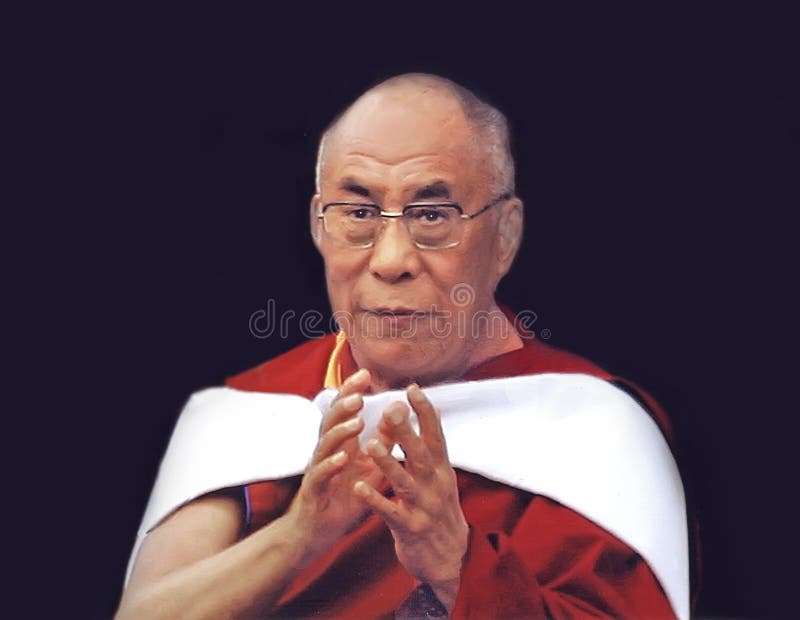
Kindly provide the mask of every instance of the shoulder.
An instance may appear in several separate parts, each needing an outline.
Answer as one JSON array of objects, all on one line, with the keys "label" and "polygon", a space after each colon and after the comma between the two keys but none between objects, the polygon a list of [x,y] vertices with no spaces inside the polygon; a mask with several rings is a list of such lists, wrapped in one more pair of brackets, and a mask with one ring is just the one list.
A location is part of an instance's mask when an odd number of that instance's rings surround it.
[{"label": "shoulder", "polygon": [[587,375],[601,379],[614,388],[618,394],[623,393],[632,398],[645,411],[651,416],[670,445],[674,445],[674,435],[671,421],[665,411],[652,395],[635,383],[623,377],[613,374],[591,361],[581,356],[535,340],[531,346],[535,347],[534,352],[530,356],[537,368],[536,372],[577,373]]},{"label": "shoulder", "polygon": [[526,342],[527,355],[529,362],[535,367],[537,372],[580,373],[607,380],[613,379],[612,374],[594,362],[578,354],[545,343],[538,339]]},{"label": "shoulder", "polygon": [[280,392],[297,394],[311,399],[322,387],[328,362],[336,341],[335,334],[329,334],[322,338],[310,340],[276,357],[226,379],[226,385],[233,388],[246,391]]},{"label": "shoulder", "polygon": [[530,337],[523,339],[524,347],[493,359],[474,369],[467,378],[477,379],[504,376],[535,375],[548,373],[577,374],[587,375],[604,381],[633,398],[655,421],[671,446],[674,440],[672,425],[666,413],[656,400],[647,392],[632,382],[621,377],[617,376],[585,357],[551,345],[538,338]]},{"label": "shoulder", "polygon": [[601,379],[614,388],[618,394],[624,394],[634,400],[654,420],[669,444],[674,446],[674,435],[671,421],[665,411],[652,395],[635,383],[623,377],[612,374],[589,360],[573,353],[567,352],[537,341],[540,351],[539,355],[546,360],[545,364],[554,369],[550,372],[580,373]]},{"label": "shoulder", "polygon": [[536,338],[523,339],[523,347],[493,358],[474,368],[466,375],[465,379],[477,379],[549,373],[581,373],[607,380],[611,379],[612,375],[598,365],[581,356],[549,345]]}]

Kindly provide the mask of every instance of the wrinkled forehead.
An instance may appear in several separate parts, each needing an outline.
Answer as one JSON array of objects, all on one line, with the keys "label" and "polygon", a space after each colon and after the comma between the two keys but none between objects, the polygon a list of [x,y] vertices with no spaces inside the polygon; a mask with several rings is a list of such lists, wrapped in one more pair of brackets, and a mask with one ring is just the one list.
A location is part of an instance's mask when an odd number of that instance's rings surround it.
[{"label": "wrinkled forehead", "polygon": [[385,183],[391,185],[404,182],[428,182],[436,176],[444,177],[450,184],[462,186],[465,192],[472,193],[472,186],[484,184],[483,173],[490,163],[487,156],[481,150],[472,125],[466,117],[460,104],[455,98],[441,93],[397,90],[371,93],[363,97],[343,116],[326,141],[321,169],[321,184],[336,183],[339,178],[362,174],[366,182]]}]

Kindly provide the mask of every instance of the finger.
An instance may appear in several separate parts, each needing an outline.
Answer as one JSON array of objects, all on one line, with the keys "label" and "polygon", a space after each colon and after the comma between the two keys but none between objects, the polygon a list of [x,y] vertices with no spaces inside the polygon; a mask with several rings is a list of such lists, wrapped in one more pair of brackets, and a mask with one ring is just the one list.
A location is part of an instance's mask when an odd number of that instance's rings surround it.
[{"label": "finger", "polygon": [[[323,433],[336,424],[340,422],[348,416],[343,416],[344,412],[338,407],[343,400],[355,395],[359,395],[367,389],[371,380],[369,371],[365,369],[361,369],[352,375],[343,383],[331,404],[330,408],[323,417],[320,433]],[[354,401],[351,400],[346,406],[347,412]]]},{"label": "finger", "polygon": [[354,417],[363,405],[363,398],[361,394],[357,393],[353,393],[336,400],[328,410],[323,418],[320,430],[320,436],[325,434],[336,425]]},{"label": "finger", "polygon": [[366,369],[359,369],[345,380],[340,387],[336,396],[333,402],[340,398],[353,393],[360,393],[366,390],[370,384],[371,378],[369,371]]},{"label": "finger", "polygon": [[364,426],[364,421],[360,418],[356,417],[336,425],[329,430],[321,437],[313,455],[312,462],[318,462],[327,457],[333,452],[343,448],[342,443],[354,437],[360,433]]},{"label": "finger", "polygon": [[420,436],[434,459],[447,459],[446,442],[438,413],[433,405],[417,384],[413,384],[407,388],[408,399],[418,418],[420,430]]},{"label": "finger", "polygon": [[406,501],[413,504],[416,503],[417,493],[417,486],[413,478],[391,455],[389,450],[381,443],[375,439],[371,439],[367,445],[367,452],[378,466],[388,480],[396,495],[400,496]]},{"label": "finger", "polygon": [[404,403],[394,402],[387,407],[383,414],[380,427],[380,432],[391,439],[393,443],[398,443],[404,451],[407,463],[411,468],[413,476],[427,477],[432,474],[431,455],[421,438],[416,433],[411,425],[409,418],[409,409]]},{"label": "finger", "polygon": [[353,489],[354,494],[364,501],[373,511],[383,518],[389,527],[397,529],[403,528],[407,519],[407,513],[401,505],[388,499],[371,487],[364,481],[359,481],[354,484]]},{"label": "finger", "polygon": [[306,471],[305,478],[310,489],[314,493],[318,493],[322,492],[327,484],[334,475],[339,472],[348,461],[349,457],[346,451],[342,450],[314,465]]}]

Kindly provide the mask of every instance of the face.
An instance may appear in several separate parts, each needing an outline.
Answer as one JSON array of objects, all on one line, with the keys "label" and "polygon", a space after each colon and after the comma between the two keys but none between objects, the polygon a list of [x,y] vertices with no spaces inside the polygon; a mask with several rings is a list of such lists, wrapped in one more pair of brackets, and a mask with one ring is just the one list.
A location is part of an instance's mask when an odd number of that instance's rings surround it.
[{"label": "face", "polygon": [[458,103],[445,96],[416,97],[402,89],[372,93],[358,102],[342,120],[326,149],[319,190],[311,205],[315,242],[323,257],[330,303],[341,328],[346,332],[356,362],[393,382],[435,380],[457,376],[469,368],[487,343],[475,315],[494,308],[494,289],[514,258],[502,222],[519,203],[514,199],[499,204],[475,219],[466,221],[460,245],[442,250],[419,249],[400,219],[385,220],[382,230],[371,249],[344,247],[329,238],[316,217],[325,203],[340,201],[372,202],[387,211],[400,212],[407,203],[453,201],[460,204],[465,213],[474,213],[493,199],[490,159],[475,146],[473,132]]}]

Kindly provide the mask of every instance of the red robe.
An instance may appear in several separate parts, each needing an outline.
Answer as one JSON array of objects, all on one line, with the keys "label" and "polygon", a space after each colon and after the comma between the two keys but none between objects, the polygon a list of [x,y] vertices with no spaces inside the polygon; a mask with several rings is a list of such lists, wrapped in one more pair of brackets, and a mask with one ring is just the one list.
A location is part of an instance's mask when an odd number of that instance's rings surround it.
[{"label": "red robe", "polygon": [[[452,618],[676,618],[663,590],[645,561],[630,547],[588,519],[550,499],[483,478],[478,475],[456,470],[460,500],[470,531],[468,548]],[[292,583],[271,612],[280,617],[313,616],[352,618],[390,618],[418,584],[397,561],[390,532],[379,517],[371,516]],[[336,337],[332,335],[304,344],[261,365],[229,379],[226,384],[239,390],[290,393],[312,398],[320,391]],[[528,338],[524,347],[492,359],[469,371],[461,380],[471,380],[551,372],[582,373],[625,384],[586,360]],[[299,485],[300,476],[283,480],[256,483],[246,486],[249,530],[261,527],[283,513]],[[627,383],[644,402],[669,442],[672,438],[668,419],[650,396]],[[340,359],[344,378],[357,368],[348,350]]]}]

